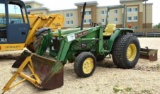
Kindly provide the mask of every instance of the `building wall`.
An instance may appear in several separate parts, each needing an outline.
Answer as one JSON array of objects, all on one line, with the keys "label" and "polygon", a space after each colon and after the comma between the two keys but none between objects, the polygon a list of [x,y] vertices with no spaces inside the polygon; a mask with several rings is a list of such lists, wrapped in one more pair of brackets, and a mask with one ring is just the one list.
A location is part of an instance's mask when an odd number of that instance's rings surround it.
[{"label": "building wall", "polygon": [[[118,25],[118,24],[122,24],[123,22],[123,16],[122,9],[113,9],[115,10],[110,10],[109,15],[109,23],[114,23]],[[97,10],[97,23],[101,23],[101,24],[105,25],[106,21],[107,9],[106,7],[98,7]],[[115,12],[116,11],[118,12]],[[118,20],[115,20],[116,19]]]},{"label": "building wall", "polygon": [[[149,28],[152,28],[152,4],[147,4],[147,9],[146,18],[147,16],[146,24],[145,23],[145,6],[143,2],[143,0],[131,0],[137,2],[130,2],[126,0],[125,1],[125,2],[122,0],[120,0],[122,5],[126,5],[127,7],[127,12],[126,19],[124,19],[124,10],[122,9],[114,9],[110,10],[109,15],[109,23],[113,23],[117,24],[117,27],[122,27],[123,25],[123,21],[125,20],[126,28],[128,25],[132,25],[132,28],[138,29],[146,27],[144,26],[146,25],[148,29]],[[64,26],[67,27],[81,26],[82,10],[83,6],[77,6],[77,9],[60,10],[54,11],[50,11],[43,9],[39,10],[35,10],[30,13],[33,14],[51,14],[58,13],[64,15],[64,17],[65,21]],[[98,8],[96,4],[94,5],[87,5],[86,8],[86,12],[90,13],[91,14],[86,14],[84,18],[84,26],[90,26],[90,24],[88,23],[93,22],[100,23],[104,25],[105,25],[106,21],[106,16],[107,6],[99,7]],[[41,5],[34,3],[30,5],[36,7],[41,7]],[[129,9],[133,10],[130,12],[128,12]],[[118,12],[115,12],[116,11]]]},{"label": "building wall", "polygon": [[[142,1],[137,2],[139,1],[135,2],[130,2],[120,3],[126,5],[127,7],[127,15],[126,27],[129,25],[133,26],[131,27],[135,29],[142,28],[143,21],[142,23],[143,15],[142,14],[143,10],[143,6]],[[137,20],[134,19],[134,17],[137,17]],[[130,8],[131,10],[131,12],[128,11]],[[137,11],[134,11],[134,9],[137,9]],[[131,18],[131,20],[128,19]]]},{"label": "building wall", "polygon": [[[85,8],[86,13],[84,17],[84,27],[86,27],[90,26],[91,21],[92,22],[96,22],[96,18],[97,16],[96,12],[97,14],[96,10],[97,12],[96,7],[95,5],[89,5],[91,6],[86,6],[86,10]],[[78,6],[78,12],[77,10],[78,14],[77,12],[78,16],[78,26],[81,26],[81,22],[82,16],[83,7],[82,6]]]},{"label": "building wall", "polygon": [[[147,28],[151,28],[152,26],[152,4],[147,4],[146,9],[146,16],[145,15],[145,5],[143,5],[143,11],[144,9],[143,16],[143,28],[145,28],[145,20],[146,20],[146,26]],[[145,18],[147,19],[144,18],[147,17]]]},{"label": "building wall", "polygon": [[[64,17],[64,27],[73,27],[78,26],[78,18],[77,14],[78,16],[77,9],[72,9],[70,10],[66,10],[52,11],[48,13],[51,14],[62,14]],[[68,15],[69,15],[69,16],[68,17]]]},{"label": "building wall", "polygon": [[34,8],[42,7],[42,5],[35,3],[33,5]]},{"label": "building wall", "polygon": [[44,9],[45,10],[33,10],[29,13],[32,14],[42,14],[47,15],[48,13],[48,11]]}]

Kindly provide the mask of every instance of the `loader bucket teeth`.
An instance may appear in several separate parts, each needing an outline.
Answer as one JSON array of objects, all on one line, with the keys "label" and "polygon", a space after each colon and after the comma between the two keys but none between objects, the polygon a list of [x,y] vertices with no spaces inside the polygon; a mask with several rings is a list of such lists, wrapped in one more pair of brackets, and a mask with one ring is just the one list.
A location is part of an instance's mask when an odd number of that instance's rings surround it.
[{"label": "loader bucket teeth", "polygon": [[[16,71],[8,82],[3,89],[3,92],[5,92],[16,86],[26,80],[30,82],[37,87],[41,89],[48,89],[46,90],[55,89],[61,87],[63,84],[63,66],[62,62],[61,62],[57,60],[46,58],[33,53],[31,54],[30,52],[24,51],[16,62],[14,63],[12,67],[17,68],[18,68],[17,71]],[[17,77],[19,77],[23,78],[22,80],[16,83],[14,83],[14,82]]]}]

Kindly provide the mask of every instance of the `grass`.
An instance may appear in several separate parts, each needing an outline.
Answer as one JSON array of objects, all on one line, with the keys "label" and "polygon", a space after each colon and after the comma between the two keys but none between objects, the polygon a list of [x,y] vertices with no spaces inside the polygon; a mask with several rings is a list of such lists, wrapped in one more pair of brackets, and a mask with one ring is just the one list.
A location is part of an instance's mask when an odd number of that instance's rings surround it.
[{"label": "grass", "polygon": [[121,92],[119,93],[131,92],[132,90],[132,88],[131,87],[121,88],[117,85],[116,84],[113,88],[114,93],[118,93]]},{"label": "grass", "polygon": [[160,69],[160,64],[157,64],[157,69]]},{"label": "grass", "polygon": [[150,90],[142,90],[141,93],[144,94],[152,94]]}]

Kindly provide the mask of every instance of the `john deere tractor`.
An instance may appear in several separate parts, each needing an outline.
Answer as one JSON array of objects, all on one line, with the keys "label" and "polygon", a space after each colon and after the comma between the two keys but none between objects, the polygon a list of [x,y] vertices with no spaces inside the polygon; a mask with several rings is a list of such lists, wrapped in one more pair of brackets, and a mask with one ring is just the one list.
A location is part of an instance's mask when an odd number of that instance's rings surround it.
[{"label": "john deere tractor", "polygon": [[[86,3],[85,2],[83,7],[82,22],[82,26],[79,28],[70,28],[63,30],[58,30],[54,32],[53,33],[51,29],[48,29],[48,33],[41,36],[42,38],[40,45],[37,48],[37,54],[24,51],[19,59],[14,63],[12,67],[17,68],[18,68],[17,72],[15,73],[3,89],[4,92],[8,90],[13,87],[11,85],[15,78],[19,76],[25,79],[23,80],[27,80],[33,84],[37,87],[43,89],[54,89],[63,85],[63,66],[68,62],[66,61],[73,62],[74,62],[74,70],[76,74],[80,77],[88,77],[92,75],[94,73],[97,63],[102,60],[108,55],[111,54],[115,65],[120,68],[126,69],[133,68],[137,63],[139,58],[140,52],[140,45],[138,40],[137,37],[136,37],[132,35],[133,31],[132,29],[126,28],[116,28],[116,24],[108,24],[106,20],[106,24],[107,23],[105,27],[97,24],[98,23],[93,23],[91,24],[92,26],[88,28],[83,28],[83,22]],[[26,75],[23,73],[23,69],[27,67],[27,65],[31,73],[31,76]],[[39,39],[38,35],[36,39]]]}]

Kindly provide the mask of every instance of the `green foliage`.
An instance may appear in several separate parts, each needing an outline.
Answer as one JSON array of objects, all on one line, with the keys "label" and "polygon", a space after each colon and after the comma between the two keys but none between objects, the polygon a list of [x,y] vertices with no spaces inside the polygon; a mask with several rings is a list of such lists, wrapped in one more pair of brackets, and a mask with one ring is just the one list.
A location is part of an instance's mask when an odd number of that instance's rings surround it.
[{"label": "green foliage", "polygon": [[96,91],[97,92],[100,90],[97,88]]},{"label": "green foliage", "polygon": [[142,90],[141,93],[144,94],[152,94],[150,90]]},{"label": "green foliage", "polygon": [[153,28],[160,28],[160,23],[155,25],[154,24]]},{"label": "green foliage", "polygon": [[131,92],[132,90],[132,88],[130,87],[128,87],[124,89],[126,92]]},{"label": "green foliage", "polygon": [[157,69],[160,69],[160,64],[157,64]]},{"label": "green foliage", "polygon": [[131,87],[121,88],[117,85],[116,84],[113,88],[114,93],[117,93],[122,92],[120,93],[131,92],[132,90],[132,88]]}]

